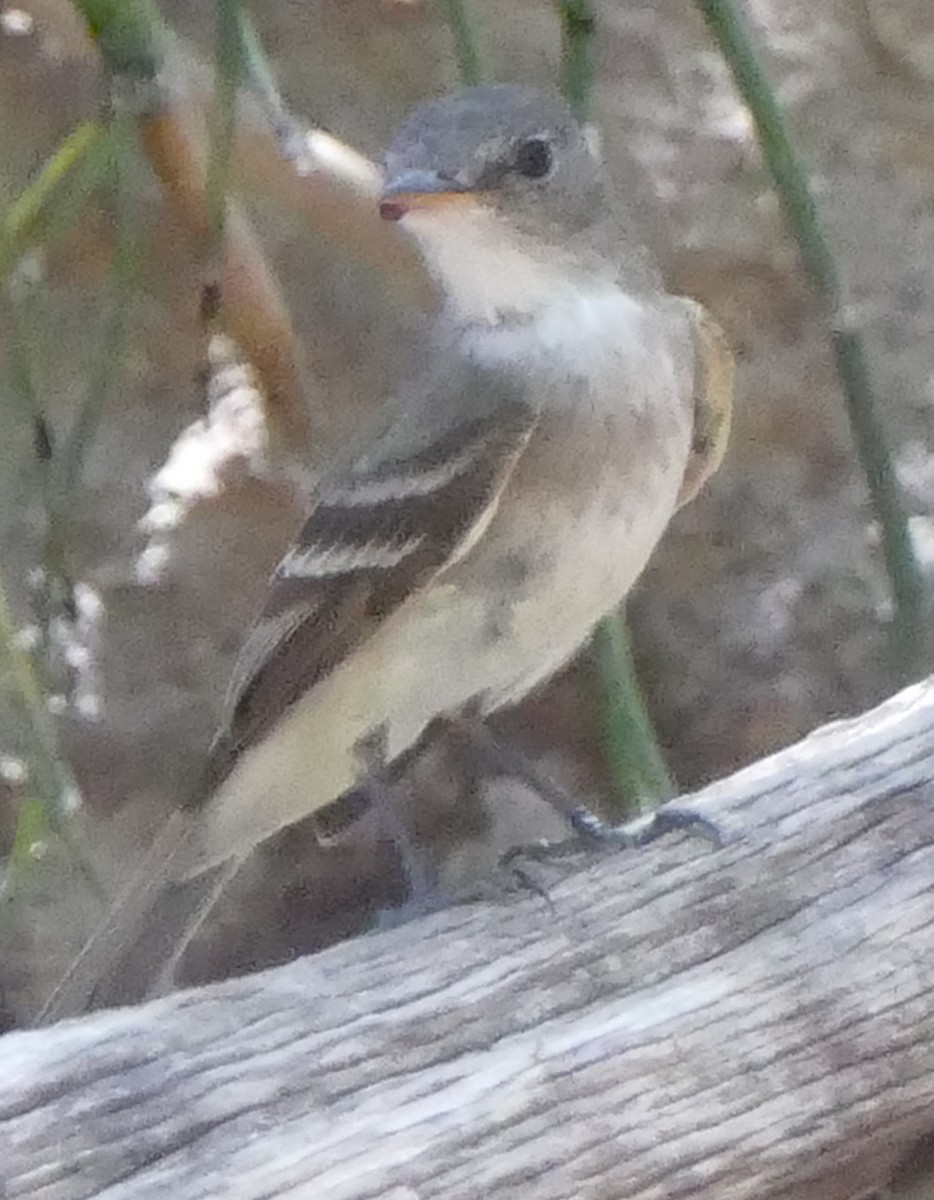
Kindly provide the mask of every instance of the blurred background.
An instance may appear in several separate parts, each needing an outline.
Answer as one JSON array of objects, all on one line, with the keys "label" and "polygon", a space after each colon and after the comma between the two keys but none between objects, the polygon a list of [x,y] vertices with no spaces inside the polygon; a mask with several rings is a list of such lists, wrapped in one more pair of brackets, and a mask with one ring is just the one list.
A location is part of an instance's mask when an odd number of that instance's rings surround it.
[{"label": "blurred background", "polygon": [[[130,113],[108,185],[74,183],[23,244],[6,246],[0,332],[0,567],[6,600],[41,692],[31,710],[10,662],[0,684],[0,854],[21,868],[7,875],[0,981],[6,1021],[21,1021],[97,920],[107,896],[196,775],[221,707],[227,674],[271,568],[298,526],[308,485],[398,378],[429,294],[410,254],[368,208],[365,190],[327,214],[254,166],[232,182],[291,322],[308,428],[286,454],[265,425],[250,372],[235,349],[208,351],[201,301],[212,264],[137,141]],[[701,300],[724,328],[739,361],[733,433],[725,464],[696,502],[678,515],[628,607],[639,674],[667,761],[681,791],[694,789],[793,741],[826,720],[859,712],[927,669],[923,651],[908,669],[892,666],[890,589],[833,364],[826,317],[811,292],[758,149],[752,121],[696,7],[681,0],[599,0],[591,104],[616,185],[628,193],[672,290]],[[747,0],[742,8],[809,175],[842,280],[841,320],[864,337],[878,406],[926,579],[934,563],[934,11],[926,0]],[[374,159],[407,109],[460,81],[446,6],[434,0],[266,0],[248,7],[291,113]],[[323,849],[310,831],[294,831],[257,855],[216,915],[186,973],[192,980],[281,959],[361,928],[400,894],[398,872],[377,827],[367,823]],[[74,130],[100,114],[111,88],[80,14],[65,0],[0,3],[0,201],[9,215]],[[427,764],[416,825],[458,885],[480,876],[506,840],[527,840],[554,825],[519,788],[489,784],[478,817],[462,802],[456,768]],[[612,795],[593,658],[587,655],[500,726],[590,798]],[[556,86],[561,32],[551,0],[474,0],[472,12],[492,78]],[[209,91],[216,16],[213,0],[160,0],[182,78]],[[37,789],[36,739],[60,747],[59,812],[29,814]],[[73,783],[84,804],[67,813]]]}]

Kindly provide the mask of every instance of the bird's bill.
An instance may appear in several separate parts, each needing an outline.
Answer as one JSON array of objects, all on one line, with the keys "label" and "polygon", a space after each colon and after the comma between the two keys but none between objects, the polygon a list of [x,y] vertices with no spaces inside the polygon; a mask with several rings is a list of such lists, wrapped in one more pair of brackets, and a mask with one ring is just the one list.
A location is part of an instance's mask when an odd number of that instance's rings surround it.
[{"label": "bird's bill", "polygon": [[453,180],[446,179],[431,171],[410,170],[388,181],[383,190],[379,206],[380,215],[387,220],[399,220],[409,212],[415,210],[435,209],[476,204],[478,194],[458,186]]}]

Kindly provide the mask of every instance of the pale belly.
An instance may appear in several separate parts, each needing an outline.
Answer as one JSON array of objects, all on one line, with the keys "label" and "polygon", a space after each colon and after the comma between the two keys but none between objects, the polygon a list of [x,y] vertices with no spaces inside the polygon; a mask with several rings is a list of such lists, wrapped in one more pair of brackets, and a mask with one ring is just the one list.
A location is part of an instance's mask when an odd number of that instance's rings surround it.
[{"label": "pale belly", "polygon": [[[485,541],[483,558],[457,567],[424,598],[420,635],[407,642],[401,630],[399,641],[405,648],[396,661],[408,662],[409,703],[390,726],[390,747],[400,751],[413,739],[413,725],[428,723],[438,711],[457,712],[473,701],[486,713],[517,702],[564,665],[587,639],[596,623],[620,604],[644,568],[672,515],[683,466],[680,454],[670,469],[647,464],[636,487],[621,504],[613,494],[597,488],[593,502],[570,523],[562,504],[552,510],[538,508],[535,527],[542,531],[540,537],[515,541],[507,533],[499,540],[495,526]],[[563,523],[568,523],[563,536],[553,536]]]}]

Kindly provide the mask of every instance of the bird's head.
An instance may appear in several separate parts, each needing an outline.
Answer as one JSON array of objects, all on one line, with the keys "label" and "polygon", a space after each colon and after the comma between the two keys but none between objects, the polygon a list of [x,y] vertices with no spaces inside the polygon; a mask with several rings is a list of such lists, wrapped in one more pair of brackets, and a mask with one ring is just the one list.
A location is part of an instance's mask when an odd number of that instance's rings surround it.
[{"label": "bird's head", "polygon": [[531,312],[540,301],[543,290],[598,263],[589,236],[607,217],[602,168],[595,134],[575,120],[562,99],[533,90],[512,85],[488,85],[465,90],[419,107],[401,126],[384,157],[385,183],[379,206],[383,218],[402,221],[419,241],[427,262],[451,300],[470,319],[494,319],[505,311]]}]

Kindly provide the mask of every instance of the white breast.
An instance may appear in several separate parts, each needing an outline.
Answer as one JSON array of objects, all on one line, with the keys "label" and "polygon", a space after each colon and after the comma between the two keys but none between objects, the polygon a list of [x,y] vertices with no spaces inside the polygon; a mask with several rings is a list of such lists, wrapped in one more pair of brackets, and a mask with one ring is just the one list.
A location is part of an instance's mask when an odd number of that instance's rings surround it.
[{"label": "white breast", "polygon": [[[542,419],[502,498],[499,511],[470,554],[442,577],[423,604],[427,619],[420,646],[412,648],[407,662],[415,673],[428,628],[436,660],[428,693],[446,692],[452,710],[482,692],[487,710],[514,702],[569,660],[598,620],[621,602],[639,576],[673,514],[686,463],[692,428],[693,359],[687,330],[669,310],[607,289],[563,298],[532,323],[467,330],[462,347],[482,364],[522,371],[533,392],[548,392]],[[509,589],[503,580],[517,567],[527,575],[521,587]]]},{"label": "white breast", "polygon": [[461,348],[477,363],[486,367],[534,372],[572,372],[594,376],[609,363],[621,368],[626,361],[643,361],[646,347],[646,312],[644,304],[615,286],[597,284],[590,290],[566,286],[556,293],[554,300],[533,319],[488,325],[476,324],[467,327],[461,337]]}]

